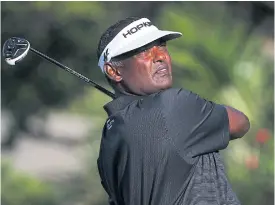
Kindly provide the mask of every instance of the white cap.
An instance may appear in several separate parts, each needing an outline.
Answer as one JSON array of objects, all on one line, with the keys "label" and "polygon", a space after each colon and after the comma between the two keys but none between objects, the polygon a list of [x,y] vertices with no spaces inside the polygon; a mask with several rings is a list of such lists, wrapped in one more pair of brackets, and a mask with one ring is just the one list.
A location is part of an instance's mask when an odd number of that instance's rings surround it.
[{"label": "white cap", "polygon": [[156,26],[152,25],[151,21],[147,18],[143,18],[133,22],[120,31],[114,38],[105,48],[101,54],[98,63],[98,65],[104,73],[104,63],[109,61],[113,58],[120,55],[130,51],[134,50],[154,41],[158,39],[163,38],[167,41],[167,40],[171,40],[182,36],[182,33],[178,32],[167,31],[159,30]]}]

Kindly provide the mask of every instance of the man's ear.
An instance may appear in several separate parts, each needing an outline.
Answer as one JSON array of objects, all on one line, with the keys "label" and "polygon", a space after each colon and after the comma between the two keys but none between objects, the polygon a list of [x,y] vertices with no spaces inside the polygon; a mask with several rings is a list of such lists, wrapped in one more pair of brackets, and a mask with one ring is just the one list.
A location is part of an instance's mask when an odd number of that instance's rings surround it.
[{"label": "man's ear", "polygon": [[122,77],[119,70],[115,67],[113,66],[109,63],[105,63],[104,66],[104,70],[106,74],[108,77],[109,78],[114,81],[116,82],[120,82],[122,79]]}]

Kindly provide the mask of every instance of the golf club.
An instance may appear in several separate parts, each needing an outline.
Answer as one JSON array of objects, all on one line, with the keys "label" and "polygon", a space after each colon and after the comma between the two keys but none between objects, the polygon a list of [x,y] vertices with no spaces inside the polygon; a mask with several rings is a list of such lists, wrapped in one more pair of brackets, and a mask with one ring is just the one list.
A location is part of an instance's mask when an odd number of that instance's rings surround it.
[{"label": "golf club", "polygon": [[6,62],[10,65],[15,65],[23,59],[27,54],[29,50],[31,51],[37,55],[45,59],[63,69],[68,72],[78,77],[96,88],[105,94],[112,98],[115,98],[115,94],[106,89],[101,86],[90,79],[77,72],[62,64],[57,61],[38,51],[31,47],[30,48],[30,44],[26,39],[15,37],[13,37],[9,39],[4,43],[2,52]]}]

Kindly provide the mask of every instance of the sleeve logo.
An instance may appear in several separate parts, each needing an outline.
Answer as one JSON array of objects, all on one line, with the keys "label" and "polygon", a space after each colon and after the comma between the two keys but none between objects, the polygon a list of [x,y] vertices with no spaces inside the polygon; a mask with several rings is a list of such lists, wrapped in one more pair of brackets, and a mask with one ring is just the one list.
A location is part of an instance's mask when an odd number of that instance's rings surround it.
[{"label": "sleeve logo", "polygon": [[106,125],[107,123],[107,128],[109,131],[112,127],[113,122],[114,124],[114,119],[108,119]]}]

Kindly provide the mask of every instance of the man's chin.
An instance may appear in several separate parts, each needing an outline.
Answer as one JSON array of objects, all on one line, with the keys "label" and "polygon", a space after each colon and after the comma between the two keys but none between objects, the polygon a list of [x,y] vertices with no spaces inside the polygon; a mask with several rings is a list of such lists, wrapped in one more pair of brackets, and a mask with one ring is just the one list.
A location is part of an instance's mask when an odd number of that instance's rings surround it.
[{"label": "man's chin", "polygon": [[159,80],[155,82],[156,88],[159,90],[164,90],[168,89],[172,87],[172,80],[170,76],[169,78],[165,78],[157,79]]}]

